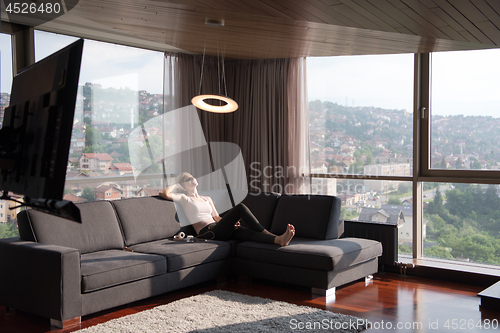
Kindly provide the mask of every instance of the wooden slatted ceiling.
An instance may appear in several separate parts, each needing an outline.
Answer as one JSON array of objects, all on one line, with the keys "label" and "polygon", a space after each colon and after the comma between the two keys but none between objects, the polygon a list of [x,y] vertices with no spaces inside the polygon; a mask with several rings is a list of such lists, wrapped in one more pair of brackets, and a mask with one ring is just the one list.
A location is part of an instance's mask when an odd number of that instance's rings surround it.
[{"label": "wooden slatted ceiling", "polygon": [[[70,13],[144,39],[170,46],[189,52],[202,53],[206,44],[206,53],[215,55],[217,51],[216,42],[223,46],[226,57],[235,59],[360,54],[409,53],[500,47],[500,0],[81,0]],[[225,28],[206,28],[205,18],[225,20]]]}]

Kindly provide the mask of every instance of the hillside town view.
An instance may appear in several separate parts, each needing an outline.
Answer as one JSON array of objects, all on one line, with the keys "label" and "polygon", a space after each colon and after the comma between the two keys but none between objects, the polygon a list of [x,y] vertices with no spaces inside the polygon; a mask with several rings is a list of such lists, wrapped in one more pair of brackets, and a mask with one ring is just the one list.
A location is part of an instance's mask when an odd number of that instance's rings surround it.
[{"label": "hillside town view", "polygon": [[[391,110],[374,107],[349,107],[326,101],[315,100],[309,103],[310,146],[311,171],[316,174],[327,173],[359,175],[357,179],[328,178],[313,178],[314,193],[340,196],[342,203],[342,219],[394,224],[398,227],[399,253],[411,253],[412,231],[412,191],[410,182],[364,179],[363,175],[380,176],[412,176],[413,148],[413,113],[407,110]],[[64,199],[79,202],[157,195],[162,185],[160,179],[114,180],[110,177],[132,175],[135,171],[131,163],[128,146],[132,129],[163,113],[163,95],[120,88],[104,88],[98,84],[87,83],[80,87],[72,135]],[[500,199],[497,186],[489,185],[424,183],[424,254],[427,256],[500,265]],[[500,166],[500,118],[473,116],[433,116],[432,120],[431,153],[431,166],[438,169],[471,169],[498,170]],[[16,210],[8,210],[13,204],[0,200],[0,239],[17,234],[15,223]],[[1,93],[0,118],[9,103],[9,94]],[[143,128],[148,136],[162,134],[160,127]],[[153,165],[148,173],[162,172],[160,165]]]}]

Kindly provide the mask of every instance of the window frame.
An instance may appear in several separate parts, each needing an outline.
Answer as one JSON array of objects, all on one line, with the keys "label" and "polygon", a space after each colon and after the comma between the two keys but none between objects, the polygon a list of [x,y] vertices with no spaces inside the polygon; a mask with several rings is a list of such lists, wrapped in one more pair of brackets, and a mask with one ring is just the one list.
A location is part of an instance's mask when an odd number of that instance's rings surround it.
[{"label": "window frame", "polygon": [[473,183],[500,184],[500,171],[494,170],[460,169],[433,169],[430,162],[431,150],[431,119],[432,115],[431,102],[431,85],[430,78],[432,74],[432,53],[426,53],[425,57],[428,64],[428,68],[425,73],[420,74],[426,76],[425,83],[422,87],[428,94],[425,98],[425,106],[427,109],[424,115],[422,115],[422,120],[421,129],[426,132],[422,137],[421,145],[422,149],[422,157],[421,172],[419,180],[423,181],[440,182]]},{"label": "window frame", "polygon": [[413,126],[413,176],[382,176],[329,173],[325,174],[312,173],[311,177],[318,178],[357,179],[361,178],[366,180],[373,179],[387,181],[403,181],[412,182],[413,194],[413,259],[423,259],[423,253],[423,184],[426,182],[480,184],[500,184],[500,171],[494,170],[468,170],[432,169],[430,163],[431,141],[431,82],[432,70],[431,53],[415,53],[414,58],[414,104],[413,113],[414,117]]}]

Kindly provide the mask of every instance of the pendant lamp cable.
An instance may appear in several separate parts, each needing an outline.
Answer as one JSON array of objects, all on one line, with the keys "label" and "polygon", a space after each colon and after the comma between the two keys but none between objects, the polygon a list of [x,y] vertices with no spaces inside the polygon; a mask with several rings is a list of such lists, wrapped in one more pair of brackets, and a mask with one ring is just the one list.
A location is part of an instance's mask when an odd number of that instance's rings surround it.
[{"label": "pendant lamp cable", "polygon": [[224,55],[224,51],[221,52],[222,62],[222,78],[224,86],[225,96],[228,96],[227,89],[227,82],[225,72],[225,64]]},{"label": "pendant lamp cable", "polygon": [[[225,77],[224,54],[224,52],[219,50],[219,28],[217,28],[216,42],[217,52],[217,62],[218,84],[218,89],[219,95],[222,95],[221,90],[221,77],[223,82],[222,82],[225,95],[227,97],[227,81]],[[203,80],[204,68],[204,64],[206,52],[206,44],[207,40],[206,36],[208,31],[205,29],[204,51],[203,51],[201,71],[200,77],[199,94],[201,95],[202,84]],[[222,60],[222,74],[221,71],[220,64]]]},{"label": "pendant lamp cable", "polygon": [[202,58],[202,62],[200,78],[199,93],[199,95],[201,95],[202,83],[203,80],[204,64],[206,49],[207,31],[205,28],[205,34],[204,49]]},{"label": "pendant lamp cable", "polygon": [[[218,36],[219,30],[220,29],[216,28],[216,38],[217,56],[217,65],[218,83],[218,91],[219,95],[223,95],[221,93],[221,82],[220,69],[219,50],[219,34]],[[220,105],[220,102],[219,103]]]}]

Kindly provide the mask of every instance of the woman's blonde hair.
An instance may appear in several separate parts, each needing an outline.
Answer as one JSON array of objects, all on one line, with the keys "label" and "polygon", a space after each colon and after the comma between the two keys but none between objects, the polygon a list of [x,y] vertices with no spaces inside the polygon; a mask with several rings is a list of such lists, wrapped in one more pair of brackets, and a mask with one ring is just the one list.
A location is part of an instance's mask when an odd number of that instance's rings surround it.
[{"label": "woman's blonde hair", "polygon": [[[179,183],[180,184],[183,189],[184,187],[182,184],[187,181],[188,178],[193,177],[190,173],[186,172],[183,172],[177,176],[177,183]],[[178,189],[175,191],[178,193],[182,193],[187,194],[188,192],[184,190]]]},{"label": "woman's blonde hair", "polygon": [[186,172],[182,172],[182,173],[178,175],[177,180],[178,183],[181,184],[185,182],[188,178],[193,177],[190,173]]}]

